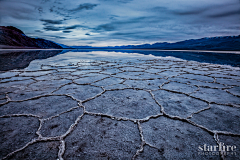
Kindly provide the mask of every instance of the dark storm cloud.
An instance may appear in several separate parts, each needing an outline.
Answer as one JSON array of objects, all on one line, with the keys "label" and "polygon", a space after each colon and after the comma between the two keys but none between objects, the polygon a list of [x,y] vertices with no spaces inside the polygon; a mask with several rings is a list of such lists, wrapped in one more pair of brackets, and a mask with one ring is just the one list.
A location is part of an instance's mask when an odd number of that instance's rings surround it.
[{"label": "dark storm cloud", "polygon": [[227,12],[215,14],[213,12],[213,14],[208,16],[208,17],[213,18],[219,18],[231,16],[238,15],[239,17],[239,22],[240,20],[240,9],[236,10],[228,11]]},{"label": "dark storm cloud", "polygon": [[[79,12],[83,13],[83,11],[93,10],[94,8],[98,6],[98,4],[86,3],[81,4],[77,5],[74,4],[74,6],[68,4],[60,3],[55,1],[48,7],[48,11],[51,13],[57,14],[58,15],[64,18],[62,19],[64,20],[68,20],[72,19],[79,18],[77,15],[73,15]],[[74,9],[69,9],[69,8],[73,8]]]},{"label": "dark storm cloud", "polygon": [[113,2],[125,3],[129,3],[133,1],[134,0],[100,0],[99,1],[108,2],[112,2],[115,3]]},{"label": "dark storm cloud", "polygon": [[54,26],[45,26],[43,29],[46,31],[61,31],[62,29],[62,28]]},{"label": "dark storm cloud", "polygon": [[44,19],[40,19],[40,21],[45,22],[44,25],[55,24],[62,24],[62,20],[54,20]]},{"label": "dark storm cloud", "polygon": [[68,30],[73,30],[79,28],[86,28],[84,29],[88,28],[88,27],[81,25],[74,25],[70,26],[58,27],[54,25],[45,25],[45,27],[43,29],[46,31],[63,31],[64,33],[68,33],[73,32]]},{"label": "dark storm cloud", "polygon": [[151,19],[151,16],[147,17],[148,16],[146,16],[142,17],[132,18],[120,21],[113,22],[113,23],[118,25],[125,24],[131,24],[143,22],[143,21],[146,22],[150,19]]},{"label": "dark storm cloud", "polygon": [[208,10],[208,8],[204,8],[202,9],[198,9],[186,11],[171,11],[173,14],[182,16],[189,15],[198,15],[203,13],[204,12]]},{"label": "dark storm cloud", "polygon": [[118,2],[123,3],[128,3],[134,0],[118,0]]},{"label": "dark storm cloud", "polygon": [[67,31],[63,31],[63,33],[71,33],[73,31],[69,31],[65,30]]},{"label": "dark storm cloud", "polygon": [[96,8],[97,4],[86,3],[82,4],[81,4],[76,8],[68,11],[73,11],[71,12],[77,11],[88,10],[92,10],[95,6]]},{"label": "dark storm cloud", "polygon": [[74,29],[81,28],[79,27],[84,27],[85,29],[85,26],[79,25],[71,25],[73,26],[64,27],[65,30]]}]

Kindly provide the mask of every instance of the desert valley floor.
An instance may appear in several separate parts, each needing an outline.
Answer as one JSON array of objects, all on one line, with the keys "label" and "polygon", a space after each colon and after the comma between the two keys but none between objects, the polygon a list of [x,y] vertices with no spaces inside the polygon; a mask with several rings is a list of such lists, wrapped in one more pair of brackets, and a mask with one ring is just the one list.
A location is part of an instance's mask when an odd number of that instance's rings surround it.
[{"label": "desert valley floor", "polygon": [[[240,68],[231,66],[183,60],[175,58],[147,56],[143,58],[136,57],[123,59],[107,58],[98,58],[91,60],[72,58],[65,58],[61,55],[43,60],[35,60],[26,68],[0,72],[0,137],[0,159],[60,159],[140,159],[240,159]],[[218,155],[211,155],[212,152],[200,151],[205,145],[210,146],[223,145],[237,146],[234,151],[222,152]]]}]

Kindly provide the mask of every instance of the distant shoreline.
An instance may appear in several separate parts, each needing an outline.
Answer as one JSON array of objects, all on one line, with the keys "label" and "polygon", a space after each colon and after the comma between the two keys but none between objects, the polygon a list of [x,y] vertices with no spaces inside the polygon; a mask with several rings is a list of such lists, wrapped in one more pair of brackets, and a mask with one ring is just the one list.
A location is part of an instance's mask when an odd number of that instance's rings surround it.
[{"label": "distant shoreline", "polygon": [[[169,51],[182,52],[180,51],[185,52],[204,52],[219,53],[229,53],[240,54],[240,51],[219,51],[205,50],[168,50],[154,49],[132,49],[135,50],[145,50],[152,51],[150,50],[155,51]],[[130,50],[132,50],[131,48]]]},{"label": "distant shoreline", "polygon": [[92,48],[93,49],[89,48],[81,48],[83,49],[77,48],[71,48],[55,49],[45,49],[29,48],[10,48],[8,49],[0,49],[0,51],[9,51],[16,50],[20,51],[27,50],[97,50],[95,51],[100,50],[136,50],[153,51],[160,51],[167,52],[165,51],[170,52],[168,51],[175,52],[199,52],[216,53],[227,53],[236,54],[240,54],[240,51],[218,51],[214,50],[216,51],[208,50],[169,50],[153,49],[102,49],[98,48],[100,49]]}]

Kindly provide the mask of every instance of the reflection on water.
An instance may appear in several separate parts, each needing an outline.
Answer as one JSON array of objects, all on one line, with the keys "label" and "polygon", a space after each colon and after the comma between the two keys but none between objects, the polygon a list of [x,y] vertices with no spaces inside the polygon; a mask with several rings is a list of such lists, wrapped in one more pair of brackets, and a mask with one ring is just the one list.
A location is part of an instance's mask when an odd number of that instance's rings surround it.
[{"label": "reflection on water", "polygon": [[[184,60],[201,62],[206,63],[221,64],[226,65],[230,65],[236,67],[240,67],[240,54],[226,53],[200,52],[193,52],[175,51],[165,51],[167,52],[161,51],[140,51],[142,50],[136,52],[138,52],[139,54],[150,55],[159,56],[163,57],[167,57],[169,56],[182,59]],[[132,51],[126,51],[126,53],[129,53],[134,52]],[[136,51],[134,51],[135,53]]]},{"label": "reflection on water", "polygon": [[188,52],[178,51],[174,52],[168,51],[154,51],[132,50],[101,50],[97,51],[97,50],[47,50],[10,50],[6,51],[1,50],[0,53],[0,71],[6,71],[16,69],[23,69],[29,66],[32,61],[40,61],[36,59],[41,59],[41,63],[56,63],[54,64],[61,63],[68,64],[81,61],[82,60],[88,61],[99,60],[113,61],[118,60],[126,61],[131,60],[141,59],[145,59],[162,58],[162,57],[169,58],[169,57],[176,58],[184,60],[201,62],[208,63],[230,65],[236,67],[240,66],[240,54],[222,53],[215,53],[193,52]]},{"label": "reflection on water", "polygon": [[56,55],[61,53],[63,51],[59,50],[53,50],[49,51],[39,50],[6,50],[2,51],[0,51],[0,70],[2,71],[6,71],[16,69],[23,69],[29,66],[30,62],[36,59],[44,59],[55,56]]}]

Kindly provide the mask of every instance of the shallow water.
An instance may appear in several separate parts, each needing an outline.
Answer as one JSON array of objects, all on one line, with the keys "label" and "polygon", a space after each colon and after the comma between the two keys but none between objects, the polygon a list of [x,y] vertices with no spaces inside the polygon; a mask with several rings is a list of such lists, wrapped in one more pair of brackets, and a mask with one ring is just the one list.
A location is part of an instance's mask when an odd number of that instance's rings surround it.
[{"label": "shallow water", "polygon": [[83,60],[86,61],[97,61],[101,60],[108,61],[134,61],[138,59],[152,59],[157,58],[185,60],[190,61],[194,61],[202,63],[207,63],[227,65],[238,67],[240,66],[240,54],[226,53],[213,53],[199,52],[161,51],[154,51],[132,50],[103,50],[96,51],[98,50],[6,50],[0,52],[0,71],[6,71],[16,69],[23,69],[29,67],[31,62],[35,64],[38,63],[47,64],[45,63],[58,64],[62,64],[66,65],[67,64],[76,63]]}]

